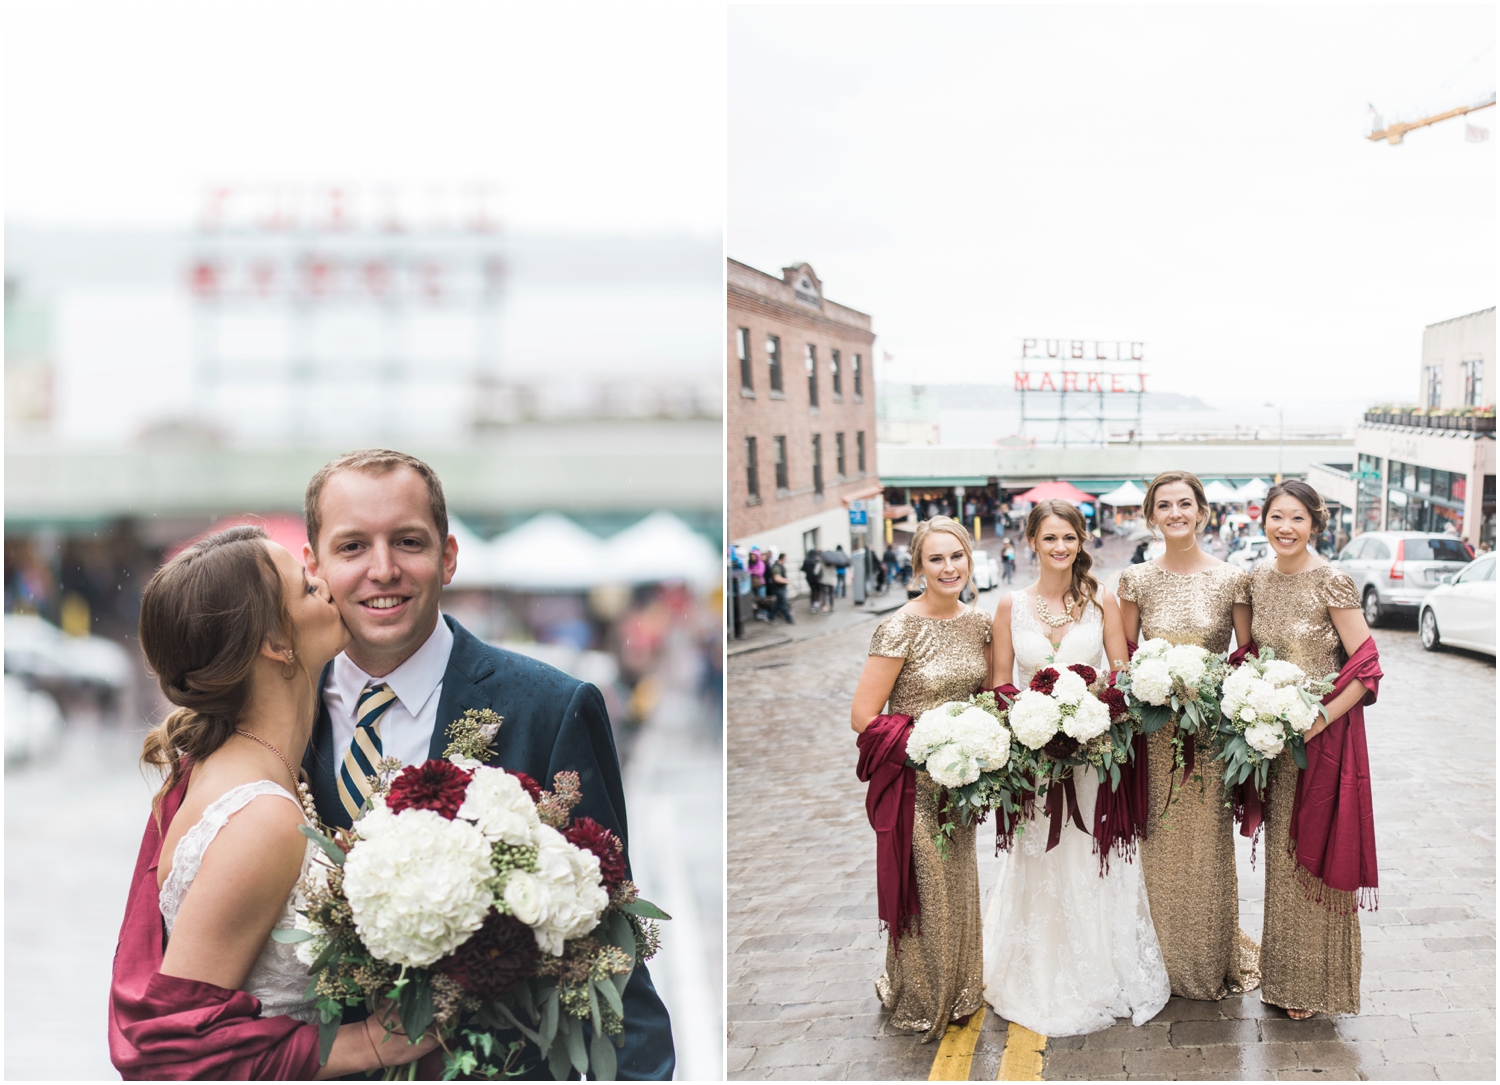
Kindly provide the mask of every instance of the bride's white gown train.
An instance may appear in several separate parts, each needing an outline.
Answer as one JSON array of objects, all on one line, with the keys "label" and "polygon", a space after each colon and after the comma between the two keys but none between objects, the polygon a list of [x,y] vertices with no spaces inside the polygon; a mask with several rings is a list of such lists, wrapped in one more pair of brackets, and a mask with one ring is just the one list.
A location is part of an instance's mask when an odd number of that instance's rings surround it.
[{"label": "bride's white gown train", "polygon": [[[1102,877],[1092,838],[1066,821],[1058,847],[1045,852],[1048,822],[1040,806],[1009,853],[1002,853],[1000,872],[986,909],[983,933],[985,999],[1004,1018],[1047,1036],[1077,1035],[1101,1030],[1128,1016],[1138,1026],[1156,1015],[1170,998],[1170,984],[1151,917],[1139,862],[1110,855],[1109,872]],[[1012,592],[1012,641],[1015,652],[1016,685],[1024,690],[1038,668],[1085,664],[1098,670],[1104,666],[1101,613],[1091,606],[1054,650],[1033,610],[1034,602],[1025,591]],[[1092,830],[1097,778],[1091,772],[1075,786],[1082,820]]]}]

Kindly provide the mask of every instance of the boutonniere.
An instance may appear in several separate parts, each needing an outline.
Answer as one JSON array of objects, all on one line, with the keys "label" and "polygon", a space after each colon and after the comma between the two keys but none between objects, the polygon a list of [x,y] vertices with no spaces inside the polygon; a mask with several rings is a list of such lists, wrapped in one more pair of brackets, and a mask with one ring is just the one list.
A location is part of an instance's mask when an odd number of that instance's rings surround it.
[{"label": "boutonniere", "polygon": [[443,758],[468,769],[487,762],[496,757],[496,752],[491,744],[503,722],[503,718],[492,710],[487,708],[466,710],[461,718],[452,722],[447,729],[449,744],[443,754]]}]

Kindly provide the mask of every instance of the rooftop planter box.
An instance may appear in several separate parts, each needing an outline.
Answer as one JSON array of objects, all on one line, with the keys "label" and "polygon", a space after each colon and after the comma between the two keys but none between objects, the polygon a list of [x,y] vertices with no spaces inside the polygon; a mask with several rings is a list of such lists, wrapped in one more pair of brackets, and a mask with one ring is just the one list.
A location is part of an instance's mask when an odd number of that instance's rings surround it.
[{"label": "rooftop planter box", "polygon": [[1495,415],[1415,414],[1408,412],[1372,410],[1364,413],[1364,420],[1368,423],[1385,424],[1424,428],[1454,430],[1493,434],[1495,430]]}]

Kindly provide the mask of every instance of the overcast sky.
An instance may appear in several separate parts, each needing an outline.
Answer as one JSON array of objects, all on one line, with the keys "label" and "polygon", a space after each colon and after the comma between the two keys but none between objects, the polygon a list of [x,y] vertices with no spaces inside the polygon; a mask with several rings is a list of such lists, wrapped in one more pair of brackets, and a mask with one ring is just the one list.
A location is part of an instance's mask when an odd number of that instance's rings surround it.
[{"label": "overcast sky", "polygon": [[1415,397],[1423,325],[1495,304],[1495,108],[1467,119],[1491,132],[1489,143],[1467,143],[1463,117],[1411,134],[1401,146],[1367,142],[1368,100],[1390,117],[1482,99],[1494,90],[1494,7],[1054,7],[739,7],[730,9],[728,253],[766,271],[809,260],[832,299],[872,313],[881,349],[896,355],[892,380],[1011,381],[1022,336],[1145,340],[1153,388],[1223,400],[1245,396]]},{"label": "overcast sky", "polygon": [[185,225],[192,222],[206,185],[222,183],[397,184],[408,190],[435,184],[497,183],[502,219],[516,230],[579,233],[683,233],[717,238],[723,215],[723,10],[712,5],[423,3],[264,0],[225,2],[13,0],[5,5],[5,217],[37,225]]}]

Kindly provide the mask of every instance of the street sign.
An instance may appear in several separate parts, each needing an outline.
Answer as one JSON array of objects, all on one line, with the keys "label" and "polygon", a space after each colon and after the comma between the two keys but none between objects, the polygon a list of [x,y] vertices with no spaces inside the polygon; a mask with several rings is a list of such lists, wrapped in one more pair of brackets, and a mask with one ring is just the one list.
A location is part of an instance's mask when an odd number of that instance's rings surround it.
[{"label": "street sign", "polygon": [[1261,506],[1257,504],[1251,503],[1247,505],[1247,514],[1251,521],[1257,521],[1261,512]]},{"label": "street sign", "polygon": [[1382,478],[1380,472],[1371,470],[1360,470],[1352,473],[1351,478],[1357,481],[1378,481]]},{"label": "street sign", "polygon": [[868,524],[868,512],[863,509],[849,509],[849,522],[851,526],[864,526]]}]

